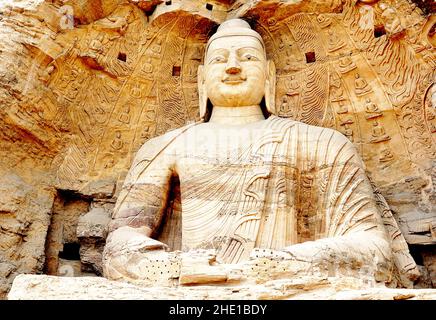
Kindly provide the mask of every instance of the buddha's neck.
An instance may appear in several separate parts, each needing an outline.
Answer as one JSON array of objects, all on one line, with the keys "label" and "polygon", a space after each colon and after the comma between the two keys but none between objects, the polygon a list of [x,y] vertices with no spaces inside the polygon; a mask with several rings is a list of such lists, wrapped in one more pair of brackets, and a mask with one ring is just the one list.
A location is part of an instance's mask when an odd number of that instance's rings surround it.
[{"label": "buddha's neck", "polygon": [[258,105],[252,105],[254,106],[232,107],[225,107],[213,106],[212,110],[212,114],[209,122],[212,123],[235,125],[246,124],[259,121],[261,120],[265,120],[261,107]]}]

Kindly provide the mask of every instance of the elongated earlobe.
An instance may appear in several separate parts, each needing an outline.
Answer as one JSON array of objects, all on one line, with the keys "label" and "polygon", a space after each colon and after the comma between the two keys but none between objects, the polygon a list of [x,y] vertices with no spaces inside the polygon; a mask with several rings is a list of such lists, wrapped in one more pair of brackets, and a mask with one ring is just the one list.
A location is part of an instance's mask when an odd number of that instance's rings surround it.
[{"label": "elongated earlobe", "polygon": [[205,66],[201,65],[198,68],[198,83],[199,103],[199,107],[200,119],[204,119],[206,114],[207,108],[207,100],[208,100],[205,83],[204,72],[204,67]]},{"label": "elongated earlobe", "polygon": [[268,60],[267,65],[267,78],[265,84],[265,99],[266,107],[269,113],[275,115],[276,115],[275,97],[276,83],[276,70],[274,62],[272,60]]}]

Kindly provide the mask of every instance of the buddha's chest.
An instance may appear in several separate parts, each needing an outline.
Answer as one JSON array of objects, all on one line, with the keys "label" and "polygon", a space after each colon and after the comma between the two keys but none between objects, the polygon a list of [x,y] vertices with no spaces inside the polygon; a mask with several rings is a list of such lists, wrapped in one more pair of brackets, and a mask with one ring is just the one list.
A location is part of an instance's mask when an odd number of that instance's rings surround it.
[{"label": "buddha's chest", "polygon": [[205,127],[190,132],[184,136],[178,141],[177,146],[174,150],[176,162],[176,169],[180,179],[188,179],[206,170],[225,168],[233,166],[245,166],[255,153],[259,153],[259,150],[254,150],[257,143],[265,133],[259,128],[211,128]]}]

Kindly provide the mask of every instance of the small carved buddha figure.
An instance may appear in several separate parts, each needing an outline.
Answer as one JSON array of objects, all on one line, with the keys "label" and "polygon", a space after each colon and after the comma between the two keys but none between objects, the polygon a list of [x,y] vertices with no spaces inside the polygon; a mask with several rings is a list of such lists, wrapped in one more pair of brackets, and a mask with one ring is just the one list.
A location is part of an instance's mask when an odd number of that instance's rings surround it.
[{"label": "small carved buddha figure", "polygon": [[39,80],[40,80],[46,84],[49,82],[51,75],[54,71],[55,70],[55,66],[52,64],[50,64],[42,71],[40,77],[39,75]]},{"label": "small carved buddha figure", "polygon": [[380,162],[388,162],[393,160],[394,158],[394,156],[389,148],[386,148],[381,151],[381,155],[379,159]]},{"label": "small carved buddha figure", "polygon": [[289,54],[285,60],[285,66],[283,69],[283,71],[287,73],[293,71],[297,71],[301,69],[299,62],[301,62],[301,59],[296,59],[294,55],[295,54]]},{"label": "small carved buddha figure", "polygon": [[331,101],[340,101],[344,100],[344,92],[342,88],[342,84],[339,75],[335,72],[330,75],[330,85]]},{"label": "small carved buddha figure", "polygon": [[78,80],[82,75],[82,71],[79,69],[75,67],[71,70],[71,75],[68,79],[69,83],[69,89],[65,92],[65,96],[67,99],[74,100],[78,95],[79,94],[82,83]]},{"label": "small carved buddha figure", "polygon": [[122,123],[129,124],[130,122],[130,106],[127,105],[119,115],[118,120]]},{"label": "small carved buddha figure", "polygon": [[328,51],[331,52],[338,50],[346,45],[344,41],[341,38],[341,37],[334,35],[333,31],[329,29],[328,34]]},{"label": "small carved buddha figure", "polygon": [[339,101],[339,108],[337,112],[339,114],[344,114],[349,112],[348,107],[343,101]]},{"label": "small carved buddha figure", "polygon": [[371,87],[368,84],[365,79],[361,78],[359,74],[357,73],[355,76],[355,91],[357,96],[361,96],[366,94],[372,91]]},{"label": "small carved buddha figure", "polygon": [[153,66],[151,62],[151,58],[147,58],[146,62],[143,64],[142,69],[141,67],[142,72],[146,74],[146,77],[150,77],[150,75],[153,71]]},{"label": "small carved buddha figure", "polygon": [[95,119],[97,123],[102,124],[106,122],[108,116],[105,110],[99,105],[97,105],[93,107],[93,114]]},{"label": "small carved buddha figure", "polygon": [[188,81],[196,82],[197,74],[198,64],[194,63],[192,63],[189,65],[188,72],[188,76],[187,74]]},{"label": "small carved buddha figure", "polygon": [[121,132],[117,131],[113,140],[111,144],[111,147],[115,150],[120,150],[122,149],[124,144],[121,138]]},{"label": "small carved buddha figure", "polygon": [[332,21],[331,18],[328,17],[324,14],[319,14],[317,17],[317,22],[318,22],[320,27],[323,28],[325,28],[331,25]]},{"label": "small carved buddha figure", "polygon": [[354,135],[352,128],[351,128],[349,123],[345,123],[343,126],[342,134],[343,133],[352,143],[354,140],[353,134]]},{"label": "small carved buddha figure", "polygon": [[200,46],[196,45],[194,48],[193,52],[191,53],[190,58],[192,60],[201,61],[203,56],[203,54]]},{"label": "small carved buddha figure", "polygon": [[104,34],[99,34],[96,38],[92,39],[89,45],[89,47],[93,53],[90,55],[95,58],[99,55],[103,53],[104,49],[103,40],[104,42]]},{"label": "small carved buddha figure", "polygon": [[297,80],[296,80],[294,75],[292,75],[289,81],[286,82],[287,88],[288,89],[286,93],[286,94],[290,96],[299,94],[299,91],[300,85]]},{"label": "small carved buddha figure", "polygon": [[366,101],[365,108],[365,112],[368,114],[364,117],[367,119],[372,119],[377,118],[383,115],[376,104],[372,102],[370,98],[367,98]]},{"label": "small carved buddha figure", "polygon": [[385,28],[388,33],[392,35],[395,34],[402,32],[404,28],[401,23],[401,21],[396,10],[394,8],[386,6],[381,6],[383,12],[381,16],[384,18],[385,22]]},{"label": "small carved buddha figure", "polygon": [[140,136],[142,140],[143,139],[148,139],[150,136],[151,135],[150,128],[148,125],[147,127],[145,127],[143,131],[142,131]]},{"label": "small carved buddha figure", "polygon": [[105,169],[109,169],[113,167],[114,167],[115,162],[113,157],[111,157],[107,159],[104,166]]},{"label": "small carved buddha figure", "polygon": [[282,97],[282,100],[280,106],[280,115],[287,113],[288,109],[288,98],[286,95]]},{"label": "small carved buddha figure", "polygon": [[353,117],[349,115],[345,115],[345,116],[340,117],[340,125],[343,126],[347,124],[353,124],[354,122]]},{"label": "small carved buddha figure", "polygon": [[[203,284],[230,281],[226,285],[256,279],[255,270],[266,261],[274,261],[283,265],[274,275],[275,279],[301,276],[309,272],[305,267],[327,269],[332,262],[372,269],[383,279],[383,275],[390,275],[393,262],[402,270],[406,270],[402,262],[409,252],[401,246],[402,261],[391,250],[391,240],[383,225],[388,214],[381,216],[371,184],[365,174],[364,166],[354,146],[343,134],[331,129],[312,126],[296,121],[275,116],[275,68],[273,62],[267,60],[263,39],[244,20],[232,19],[223,23],[207,43],[204,64],[198,70],[199,106],[202,121],[178,129],[148,140],[138,152],[124,183],[115,207],[103,256],[104,275],[113,280],[141,281],[150,285],[154,283]],[[166,220],[169,209],[180,212],[176,220]],[[171,229],[171,221],[178,221],[177,228]],[[352,132],[346,132],[348,137],[352,137]]]},{"label": "small carved buddha figure", "polygon": [[339,59],[339,68],[341,73],[344,74],[357,68],[356,64],[353,61],[351,57],[347,55]]},{"label": "small carved buddha figure", "polygon": [[191,103],[196,103],[197,105],[198,101],[198,89],[195,88],[190,95],[190,99],[189,99]]},{"label": "small carved buddha figure", "polygon": [[386,133],[386,132],[382,124],[380,124],[376,119],[373,123],[372,133],[372,137],[370,141],[370,142],[375,143],[376,143],[389,140],[391,139]]},{"label": "small carved buddha figure", "polygon": [[130,92],[131,96],[138,99],[141,98],[141,89],[137,83],[136,83],[132,85]]},{"label": "small carved buddha figure", "polygon": [[297,116],[298,110],[296,106],[296,102],[298,102],[298,97],[294,96],[290,96],[284,95],[281,100],[280,106],[279,115],[283,117],[289,117],[293,119]]},{"label": "small carved buddha figure", "polygon": [[413,3],[409,6],[411,7],[406,7],[406,13],[405,11],[406,21],[408,20],[408,24],[404,27],[409,28],[414,26],[421,21],[423,15],[423,11],[420,9],[416,3]]},{"label": "small carved buddha figure", "polygon": [[111,28],[113,28],[117,30],[117,31],[120,35],[124,35],[128,29],[129,23],[125,17],[108,17],[108,19],[112,24]]},{"label": "small carved buddha figure", "polygon": [[161,53],[162,49],[162,41],[163,40],[159,39],[151,46],[152,56],[159,57]]}]

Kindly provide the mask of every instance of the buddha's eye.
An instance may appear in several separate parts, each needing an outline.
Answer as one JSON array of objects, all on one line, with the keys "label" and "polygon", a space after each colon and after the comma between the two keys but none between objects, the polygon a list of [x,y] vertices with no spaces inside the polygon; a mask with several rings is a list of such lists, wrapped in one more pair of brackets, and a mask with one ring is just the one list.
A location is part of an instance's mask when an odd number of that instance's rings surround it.
[{"label": "buddha's eye", "polygon": [[210,62],[211,63],[220,63],[225,62],[225,58],[222,56],[217,56],[213,58],[212,58]]},{"label": "buddha's eye", "polygon": [[258,61],[259,59],[255,56],[251,54],[247,53],[248,54],[244,54],[242,57],[244,61]]}]

